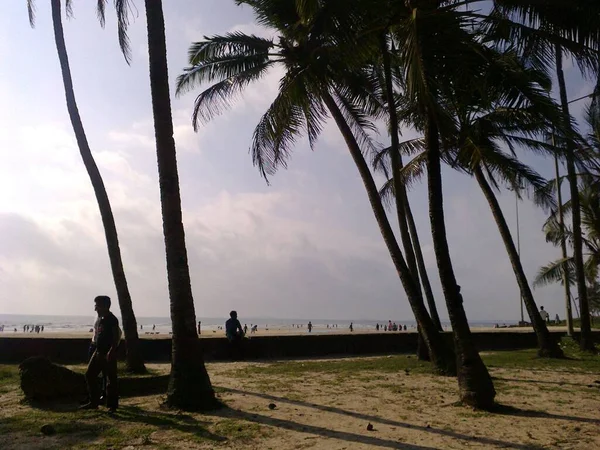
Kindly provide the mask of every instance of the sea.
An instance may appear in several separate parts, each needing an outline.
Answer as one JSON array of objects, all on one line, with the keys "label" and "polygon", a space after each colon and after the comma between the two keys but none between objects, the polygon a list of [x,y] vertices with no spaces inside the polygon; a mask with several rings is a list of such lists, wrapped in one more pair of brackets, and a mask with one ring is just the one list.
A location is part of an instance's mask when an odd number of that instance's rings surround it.
[{"label": "sea", "polygon": [[[324,333],[348,330],[351,323],[356,331],[374,329],[378,323],[381,326],[388,323],[388,320],[359,320],[313,319],[250,318],[240,317],[241,325],[257,325],[259,330],[280,330],[286,332],[305,330],[310,319],[314,328],[313,332]],[[4,332],[11,332],[15,329],[21,333],[25,325],[38,325],[44,327],[44,333],[74,333],[89,332],[95,320],[95,316],[82,316],[24,315],[0,314],[0,329],[4,324]],[[158,332],[165,335],[172,331],[170,317],[137,317],[138,328],[143,332]],[[228,317],[219,318],[198,318],[202,323],[202,331],[216,331],[223,326]],[[517,322],[506,321],[502,322],[494,321],[477,321],[470,324],[474,328],[493,328],[496,323],[503,325],[513,325]],[[417,324],[413,321],[392,321],[399,325],[406,325],[408,329],[415,329]],[[450,322],[443,322],[444,329],[450,329]]]}]

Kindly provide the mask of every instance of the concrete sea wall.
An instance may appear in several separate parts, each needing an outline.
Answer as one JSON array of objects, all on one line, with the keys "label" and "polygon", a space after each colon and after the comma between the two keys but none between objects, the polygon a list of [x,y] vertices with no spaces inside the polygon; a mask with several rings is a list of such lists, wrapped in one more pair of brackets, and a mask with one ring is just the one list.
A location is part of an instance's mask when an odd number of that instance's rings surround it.
[{"label": "concrete sea wall", "polygon": [[[371,333],[369,334],[351,334],[263,336],[256,336],[244,341],[244,359],[310,358],[316,357],[415,353],[417,345],[417,333]],[[57,363],[82,363],[87,361],[89,339],[38,337],[34,338],[0,337],[0,363],[18,363],[29,357],[36,356],[45,356]],[[533,332],[508,331],[496,332],[473,332],[476,345],[480,351],[492,351],[536,348],[536,338]],[[141,348],[146,361],[161,362],[169,362],[171,355],[171,339],[141,339]],[[210,337],[200,339],[205,359],[209,361],[227,360],[231,357],[229,344],[224,337]],[[595,341],[600,343],[600,332],[594,332]],[[120,348],[120,357],[124,357],[125,349],[124,343]],[[451,333],[444,333],[450,345],[452,341]],[[554,337],[559,338],[566,333],[554,332]]]}]

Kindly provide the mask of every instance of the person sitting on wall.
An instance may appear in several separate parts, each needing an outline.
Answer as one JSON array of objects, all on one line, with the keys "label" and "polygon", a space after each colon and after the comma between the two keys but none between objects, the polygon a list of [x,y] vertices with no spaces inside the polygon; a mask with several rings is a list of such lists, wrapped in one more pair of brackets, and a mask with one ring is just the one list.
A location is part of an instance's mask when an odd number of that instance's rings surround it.
[{"label": "person sitting on wall", "polygon": [[226,336],[230,342],[239,342],[244,336],[244,331],[238,318],[236,311],[230,311],[230,319],[227,320],[225,325],[226,331]]},{"label": "person sitting on wall", "polygon": [[227,320],[225,326],[226,336],[230,344],[230,355],[232,359],[239,359],[243,356],[242,353],[242,341],[245,334],[241,324],[238,318],[236,311],[230,311],[230,319]]}]

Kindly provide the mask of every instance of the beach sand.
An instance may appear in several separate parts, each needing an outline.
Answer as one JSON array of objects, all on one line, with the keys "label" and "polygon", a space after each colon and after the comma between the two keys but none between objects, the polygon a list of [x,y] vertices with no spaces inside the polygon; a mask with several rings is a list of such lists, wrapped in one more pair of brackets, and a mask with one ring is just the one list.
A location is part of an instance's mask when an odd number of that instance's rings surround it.
[{"label": "beach sand", "polygon": [[[355,329],[352,333],[348,329],[330,330],[316,328],[310,333],[305,329],[295,329],[287,327],[285,328],[278,328],[260,329],[255,333],[247,333],[248,338],[268,336],[303,335],[308,336],[312,335],[349,334],[397,334],[416,333],[416,328],[410,329],[406,331],[390,332],[378,331],[374,329]],[[91,338],[92,333],[88,332],[55,332],[29,333],[6,331],[0,334],[0,338],[6,337],[57,339],[72,339]],[[483,327],[472,327],[471,332],[489,332],[493,333],[518,332],[526,333],[533,332],[533,328],[529,327],[499,328]],[[169,333],[160,332],[158,334],[146,331],[138,331],[140,339],[165,339],[170,338]],[[201,338],[218,337],[225,337],[225,330],[205,330],[200,336]],[[549,331],[566,332],[566,327],[551,327]]]},{"label": "beach sand", "polygon": [[[328,450],[356,450],[386,448],[411,450],[508,448],[520,450],[533,449],[600,449],[599,417],[600,397],[598,374],[567,367],[529,369],[523,368],[490,368],[498,394],[497,401],[507,407],[504,412],[488,413],[457,405],[458,389],[456,379],[436,376],[418,371],[383,369],[389,359],[382,358],[256,363],[208,363],[207,368],[216,391],[228,408],[204,414],[182,413],[161,408],[162,395],[122,399],[120,411],[113,420],[102,411],[85,414],[75,411],[54,412],[38,411],[19,401],[19,392],[15,389],[0,396],[0,422],[17,416],[24,425],[29,419],[36,429],[9,432],[5,437],[3,449],[39,449],[91,445],[104,448],[117,434],[122,437],[118,448],[179,449],[209,449],[220,448],[274,450],[301,449]],[[50,438],[39,434],[39,423],[66,423],[77,419],[77,428],[62,425],[66,431]],[[168,373],[169,365],[152,363],[149,367],[160,373]],[[357,364],[358,370],[348,370],[348,365]],[[113,431],[104,437],[106,426]]]}]

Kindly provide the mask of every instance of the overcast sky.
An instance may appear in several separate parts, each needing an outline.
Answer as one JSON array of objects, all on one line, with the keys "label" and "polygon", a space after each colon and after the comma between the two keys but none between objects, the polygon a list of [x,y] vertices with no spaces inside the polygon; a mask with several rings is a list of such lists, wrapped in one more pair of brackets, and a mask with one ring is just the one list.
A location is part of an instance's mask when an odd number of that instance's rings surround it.
[{"label": "overcast sky", "polygon": [[[279,73],[272,73],[260,84],[251,86],[233,109],[194,134],[189,122],[194,94],[172,100],[188,250],[197,316],[221,317],[234,307],[245,317],[411,320],[412,314],[373,217],[360,178],[336,128],[328,125],[313,153],[302,140],[289,167],[275,176],[268,187],[252,164],[248,151],[252,130],[275,95]],[[105,293],[116,299],[99,213],[89,179],[80,158],[67,113],[52,29],[49,1],[38,0],[37,28],[29,28],[25,0],[0,1],[0,313],[92,315],[92,297]],[[107,29],[100,29],[92,1],[75,1],[75,20],[65,21],[65,32],[77,100],[90,144],[106,183],[114,212],[135,312],[139,316],[167,316],[169,309],[149,87],[145,17],[142,0],[135,1],[139,10],[130,30],[134,61],[127,67],[118,47],[113,10],[107,9]],[[448,170],[444,172],[445,208],[449,241],[458,280],[462,286],[467,314],[471,320],[518,320],[519,296],[514,274],[488,207],[474,180]],[[185,64],[189,43],[208,35],[234,30],[265,33],[254,25],[251,12],[228,0],[164,1],[171,87]],[[559,251],[545,242],[541,229],[546,214],[526,201],[520,204],[522,262],[531,281],[540,266],[559,256]],[[418,185],[409,193],[441,315],[445,320],[447,314],[436,271],[428,221],[425,185]],[[534,290],[537,301],[553,314],[565,315],[560,286]],[[582,83],[568,62],[571,99],[591,92],[591,83]],[[502,193],[501,202],[510,225],[515,231],[515,199],[511,193]],[[552,176],[552,162],[528,158],[545,176]]]}]

